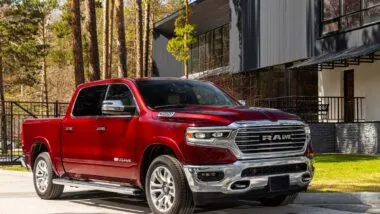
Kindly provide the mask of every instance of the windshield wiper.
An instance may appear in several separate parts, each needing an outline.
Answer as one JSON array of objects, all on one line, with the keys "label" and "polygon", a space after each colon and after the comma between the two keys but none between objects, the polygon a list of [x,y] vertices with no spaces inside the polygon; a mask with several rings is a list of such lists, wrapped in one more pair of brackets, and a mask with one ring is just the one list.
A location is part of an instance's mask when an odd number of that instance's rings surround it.
[{"label": "windshield wiper", "polygon": [[175,108],[184,108],[190,105],[182,104],[177,104],[175,105],[168,105],[154,106],[154,109],[160,109]]}]

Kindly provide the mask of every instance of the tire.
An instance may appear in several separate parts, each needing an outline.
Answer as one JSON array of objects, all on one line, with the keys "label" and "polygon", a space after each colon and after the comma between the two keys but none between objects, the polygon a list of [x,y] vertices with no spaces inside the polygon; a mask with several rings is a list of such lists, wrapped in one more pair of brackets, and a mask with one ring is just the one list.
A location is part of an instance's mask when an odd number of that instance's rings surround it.
[{"label": "tire", "polygon": [[43,152],[36,158],[33,169],[33,178],[35,190],[38,195],[41,199],[48,200],[58,199],[61,195],[63,193],[64,187],[63,185],[57,185],[52,183],[52,180],[57,177],[54,171],[53,170],[51,160],[49,155],[47,152]]},{"label": "tire", "polygon": [[263,198],[259,200],[262,205],[271,207],[284,206],[285,206],[294,202],[298,195],[298,193],[293,193],[295,194],[283,195],[282,195],[270,198]]},{"label": "tire", "polygon": [[173,157],[164,155],[157,158],[152,162],[148,170],[145,182],[145,187],[148,204],[154,214],[191,214],[194,210],[194,206],[192,193],[188,185],[186,177],[178,160]]}]

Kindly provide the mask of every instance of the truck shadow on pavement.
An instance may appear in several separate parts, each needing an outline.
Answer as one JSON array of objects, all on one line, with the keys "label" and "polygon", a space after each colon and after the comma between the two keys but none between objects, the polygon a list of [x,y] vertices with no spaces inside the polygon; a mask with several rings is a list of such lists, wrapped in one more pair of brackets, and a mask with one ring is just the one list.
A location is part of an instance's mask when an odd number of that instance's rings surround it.
[{"label": "truck shadow on pavement", "polygon": [[[69,201],[73,203],[83,205],[90,206],[107,209],[120,212],[124,212],[134,214],[147,213],[151,213],[148,205],[145,199],[141,197],[134,197],[122,195],[114,193],[105,192],[99,191],[80,191],[76,192],[69,192],[63,194],[60,200]],[[233,209],[248,204],[243,202],[230,202],[232,203],[217,204],[213,204],[203,207],[197,207],[194,213],[207,213],[209,212],[227,209]],[[249,206],[259,206],[259,204],[251,201]],[[57,214],[65,214],[63,213],[54,213]]]}]

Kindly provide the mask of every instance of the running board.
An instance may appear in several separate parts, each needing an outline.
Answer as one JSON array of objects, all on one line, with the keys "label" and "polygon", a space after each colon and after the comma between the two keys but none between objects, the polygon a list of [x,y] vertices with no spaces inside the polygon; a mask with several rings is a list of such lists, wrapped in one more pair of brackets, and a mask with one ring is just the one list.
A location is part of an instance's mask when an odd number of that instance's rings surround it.
[{"label": "running board", "polygon": [[117,185],[101,183],[91,182],[80,181],[65,179],[54,179],[51,181],[55,184],[60,185],[65,185],[75,187],[91,188],[92,189],[104,191],[117,193],[121,194],[130,195],[136,196],[141,195],[141,190],[137,188],[129,187],[122,187]]}]

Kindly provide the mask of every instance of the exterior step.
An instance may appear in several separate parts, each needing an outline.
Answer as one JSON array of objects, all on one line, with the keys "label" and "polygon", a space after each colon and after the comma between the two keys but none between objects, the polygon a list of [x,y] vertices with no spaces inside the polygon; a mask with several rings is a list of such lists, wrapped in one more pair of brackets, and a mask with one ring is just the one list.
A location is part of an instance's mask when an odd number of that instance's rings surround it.
[{"label": "exterior step", "polygon": [[120,194],[131,195],[136,196],[141,195],[142,191],[140,189],[131,187],[124,187],[117,185],[101,183],[93,182],[80,181],[65,179],[53,179],[53,181],[52,181],[54,184],[71,186],[74,187],[78,187],[89,188],[103,191],[119,193]]}]

